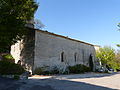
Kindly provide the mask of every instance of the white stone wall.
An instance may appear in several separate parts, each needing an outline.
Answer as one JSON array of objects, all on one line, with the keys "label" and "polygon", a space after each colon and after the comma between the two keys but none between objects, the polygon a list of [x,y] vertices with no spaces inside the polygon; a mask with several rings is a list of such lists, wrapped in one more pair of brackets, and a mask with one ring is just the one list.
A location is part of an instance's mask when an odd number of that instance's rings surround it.
[{"label": "white stone wall", "polygon": [[98,51],[99,51],[100,47],[101,46],[95,45],[94,46],[95,50]]},{"label": "white stone wall", "polygon": [[[34,70],[36,67],[49,66],[59,66],[57,65],[65,67],[69,65],[71,66],[77,64],[83,64],[89,66],[89,61],[90,53],[93,57],[94,60],[95,58],[95,51],[94,46],[88,44],[82,43],[64,38],[50,34],[46,32],[43,32],[36,30],[35,35],[35,49],[34,66]],[[61,53],[64,52],[64,62],[61,62]],[[76,62],[75,59],[75,55],[73,54],[77,53],[76,58]]]},{"label": "white stone wall", "polygon": [[23,47],[22,41],[23,43],[22,39],[21,41],[19,41],[13,45],[11,47],[11,52],[10,52],[14,59],[15,59],[15,63],[17,63],[19,59],[20,61],[21,57],[20,58],[21,51]]}]

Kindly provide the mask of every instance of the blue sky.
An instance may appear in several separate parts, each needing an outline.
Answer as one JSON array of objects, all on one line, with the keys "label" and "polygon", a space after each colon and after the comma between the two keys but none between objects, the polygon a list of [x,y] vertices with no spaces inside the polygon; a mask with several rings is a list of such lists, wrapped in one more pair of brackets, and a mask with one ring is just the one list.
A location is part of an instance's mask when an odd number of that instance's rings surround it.
[{"label": "blue sky", "polygon": [[39,7],[35,15],[35,18],[39,19],[45,26],[45,28],[44,29],[50,32],[51,32],[62,35],[79,40],[93,44],[102,46],[107,45],[116,48],[116,44],[120,43],[120,31],[118,31],[118,29],[117,25],[120,21],[120,0],[37,0],[38,4],[39,2]]}]

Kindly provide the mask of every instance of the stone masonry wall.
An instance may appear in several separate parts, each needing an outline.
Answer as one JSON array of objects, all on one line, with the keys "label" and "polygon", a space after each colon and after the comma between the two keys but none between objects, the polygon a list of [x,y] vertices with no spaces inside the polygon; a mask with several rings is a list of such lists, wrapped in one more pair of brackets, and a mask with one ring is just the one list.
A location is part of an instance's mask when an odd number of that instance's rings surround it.
[{"label": "stone masonry wall", "polygon": [[64,69],[68,66],[72,66],[78,64],[83,64],[87,66],[90,66],[89,60],[90,62],[90,56],[92,56],[92,60],[94,65],[94,69],[95,69],[95,65],[96,61],[95,56],[95,51],[94,46],[88,43],[83,42],[59,35],[43,31],[39,30],[29,29],[29,31],[26,37],[25,38],[14,45],[11,46],[11,53],[14,58],[16,63],[20,60],[22,65],[29,71],[32,72],[35,68],[40,67],[47,66],[51,67],[56,66],[62,69]]},{"label": "stone masonry wall", "polygon": [[20,61],[22,66],[26,68],[26,70],[30,71],[31,73],[33,68],[34,62],[34,52],[35,38],[35,30],[31,29],[28,29],[28,31],[25,37],[25,38],[20,41],[19,41],[14,45],[11,46],[11,54],[15,59],[15,63],[19,63],[17,62]]},{"label": "stone masonry wall", "polygon": [[[35,33],[35,49],[34,66],[34,70],[37,67],[48,66],[53,67],[51,66],[56,66],[65,67],[69,65],[72,66],[78,64],[83,64],[87,66],[89,66],[89,60],[91,54],[93,61],[94,63],[95,61],[94,62],[95,58],[95,50],[93,45],[88,44],[67,39],[68,38],[61,37],[57,35],[51,34],[47,32],[43,31],[36,30]],[[62,54],[63,52],[63,56]],[[62,60],[63,58],[63,62]]]}]

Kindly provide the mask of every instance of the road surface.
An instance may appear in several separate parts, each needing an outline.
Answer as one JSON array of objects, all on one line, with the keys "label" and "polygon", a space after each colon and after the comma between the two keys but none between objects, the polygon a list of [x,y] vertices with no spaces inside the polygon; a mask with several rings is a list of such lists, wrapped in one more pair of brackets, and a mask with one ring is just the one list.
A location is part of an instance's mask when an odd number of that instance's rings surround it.
[{"label": "road surface", "polygon": [[29,79],[27,80],[19,80],[19,81],[8,79],[9,80],[5,79],[5,80],[0,78],[0,90],[120,90],[120,73],[108,74],[89,73],[85,73],[87,74],[81,74],[69,75],[65,75],[49,76],[37,76],[29,77]]}]

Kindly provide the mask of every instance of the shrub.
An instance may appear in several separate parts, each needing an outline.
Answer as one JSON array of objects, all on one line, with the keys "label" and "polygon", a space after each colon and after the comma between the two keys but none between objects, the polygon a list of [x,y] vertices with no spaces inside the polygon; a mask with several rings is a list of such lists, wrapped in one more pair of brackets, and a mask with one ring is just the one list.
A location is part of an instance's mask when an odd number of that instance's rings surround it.
[{"label": "shrub", "polygon": [[22,66],[18,65],[19,64],[12,63],[8,61],[4,60],[3,60],[1,61],[0,62],[0,74],[3,75],[19,75],[23,73],[24,71],[25,73],[25,71]]},{"label": "shrub", "polygon": [[63,74],[67,73],[67,72],[63,70],[58,66],[45,66],[41,67],[37,67],[34,71],[34,74],[41,75],[50,75],[59,74]]},{"label": "shrub", "polygon": [[20,78],[20,76],[19,75],[15,75],[14,78],[15,80],[19,80]]},{"label": "shrub", "polygon": [[[81,64],[78,64],[74,66],[69,66],[69,67],[66,67],[66,69],[64,70],[64,72],[61,72],[60,68],[56,66],[53,66],[53,67],[46,67],[45,65],[44,67],[39,67],[34,70],[34,74],[37,74],[37,75],[49,75],[49,74],[52,74],[53,75],[53,74],[68,74],[68,73],[75,73],[75,74],[78,74],[79,73],[89,72],[90,71],[90,68],[84,65]],[[62,71],[63,71],[63,70]]]},{"label": "shrub", "polygon": [[54,66],[50,71],[49,69],[49,74],[59,74],[59,70],[57,66]]},{"label": "shrub", "polygon": [[2,56],[2,60],[5,60],[10,62],[15,63],[15,61],[13,57],[11,56],[13,55],[7,54],[3,54]]},{"label": "shrub", "polygon": [[89,72],[90,70],[90,68],[86,66],[81,64],[76,64],[78,65],[72,66],[67,67],[69,68],[69,73],[79,74],[80,73]]},{"label": "shrub", "polygon": [[40,75],[44,73],[42,72],[44,72],[42,67],[37,67],[39,68],[35,68],[34,73],[35,74]]},{"label": "shrub", "polygon": [[44,75],[55,74],[59,74],[59,71],[57,67],[55,67],[51,69],[49,68],[51,67],[45,67],[47,66],[43,67],[39,67],[34,70],[34,74],[40,75]]}]

